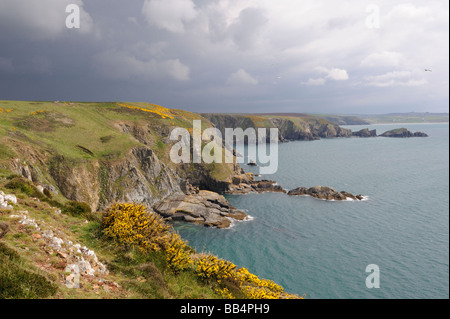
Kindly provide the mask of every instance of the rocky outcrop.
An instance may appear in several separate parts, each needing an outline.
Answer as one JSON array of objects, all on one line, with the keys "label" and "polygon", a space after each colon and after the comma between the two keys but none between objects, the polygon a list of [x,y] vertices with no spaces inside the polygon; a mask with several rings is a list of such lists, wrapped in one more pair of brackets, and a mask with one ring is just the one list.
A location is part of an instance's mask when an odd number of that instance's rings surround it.
[{"label": "rocky outcrop", "polygon": [[13,209],[13,206],[10,204],[17,204],[17,200],[16,196],[11,194],[10,195],[3,193],[5,192],[0,191],[0,209]]},{"label": "rocky outcrop", "polygon": [[288,195],[308,195],[319,199],[330,200],[349,200],[347,199],[356,200],[360,200],[364,199],[363,195],[354,195],[345,191],[339,192],[330,187],[324,186],[315,186],[310,188],[303,187],[299,187],[288,192]]},{"label": "rocky outcrop", "polygon": [[270,180],[255,180],[253,173],[243,173],[236,175],[232,176],[231,180],[225,193],[230,194],[245,194],[255,192],[259,193],[268,192],[276,192],[287,193],[284,189],[274,181]]},{"label": "rocky outcrop", "polygon": [[361,137],[375,137],[377,136],[376,129],[372,130],[370,130],[367,128],[363,129],[362,129],[356,132],[352,132],[352,136]]},{"label": "rocky outcrop", "polygon": [[413,137],[427,137],[429,136],[425,133],[421,132],[416,132],[414,133],[405,128],[400,128],[391,130],[385,132],[379,136],[386,137],[404,138]]},{"label": "rocky outcrop", "polygon": [[[39,240],[42,244],[40,246],[48,255],[52,255],[59,259],[60,265],[64,267],[65,279],[66,286],[70,288],[79,288],[79,278],[87,278],[91,281],[95,279],[101,279],[104,275],[108,275],[109,271],[106,266],[98,258],[95,252],[84,246],[82,246],[78,243],[74,243],[66,237],[66,234],[59,230],[54,230],[50,229],[51,226],[47,225],[42,221],[37,222],[34,218],[31,218],[28,211],[15,211],[14,214],[9,215],[10,219],[18,221],[19,224],[28,226],[33,229],[31,238],[34,242]],[[60,210],[54,214],[60,214]],[[115,284],[117,288],[119,286]]]},{"label": "rocky outcrop", "polygon": [[202,190],[188,195],[172,195],[153,206],[153,209],[168,220],[179,220],[202,225],[209,227],[228,228],[231,224],[231,220],[243,220],[247,217],[246,213],[230,205],[228,201],[223,196],[211,191]]}]

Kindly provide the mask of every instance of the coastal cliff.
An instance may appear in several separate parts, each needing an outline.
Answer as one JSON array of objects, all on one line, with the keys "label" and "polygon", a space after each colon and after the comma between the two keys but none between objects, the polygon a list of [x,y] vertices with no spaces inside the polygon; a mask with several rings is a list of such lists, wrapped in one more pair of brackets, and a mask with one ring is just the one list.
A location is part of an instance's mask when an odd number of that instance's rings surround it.
[{"label": "coastal cliff", "polygon": [[343,128],[322,118],[307,115],[303,116],[298,116],[248,115],[214,114],[216,113],[204,113],[200,115],[210,120],[221,132],[223,136],[225,133],[225,128],[241,128],[244,130],[248,128],[277,128],[279,131],[279,141],[316,140],[321,138],[340,137],[348,137],[353,135],[350,129]]}]

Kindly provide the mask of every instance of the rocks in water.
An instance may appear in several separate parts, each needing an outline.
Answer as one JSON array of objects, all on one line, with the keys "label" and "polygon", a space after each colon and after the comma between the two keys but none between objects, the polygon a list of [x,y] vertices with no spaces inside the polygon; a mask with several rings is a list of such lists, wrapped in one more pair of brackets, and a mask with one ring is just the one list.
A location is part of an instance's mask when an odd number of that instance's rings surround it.
[{"label": "rocks in water", "polygon": [[425,133],[421,132],[416,132],[414,133],[405,128],[400,128],[391,130],[385,132],[379,136],[386,137],[406,138],[409,137],[427,137],[429,136]]},{"label": "rocks in water", "polygon": [[288,192],[288,195],[308,195],[319,199],[330,200],[349,200],[347,199],[356,200],[360,200],[364,199],[363,195],[354,195],[348,192],[344,191],[339,192],[330,187],[324,186],[316,186],[309,188],[303,187],[299,187]]},{"label": "rocks in water", "polygon": [[356,132],[352,132],[352,136],[361,137],[375,137],[377,136],[376,129],[372,130],[370,130],[367,128],[363,129],[362,129]]},{"label": "rocks in water", "polygon": [[225,193],[234,194],[245,194],[253,192],[259,192],[257,193],[268,192],[279,192],[286,193],[286,191],[274,181],[270,180],[254,180],[254,175],[251,173],[241,173],[243,174],[235,175],[231,178],[231,182],[228,189]]},{"label": "rocks in water", "polygon": [[159,214],[169,220],[180,220],[203,225],[209,227],[228,228],[231,224],[231,219],[239,220],[243,220],[247,217],[246,213],[230,205],[228,201],[223,196],[211,191],[201,190],[196,193],[185,195],[174,195],[167,198],[154,205],[153,209]]}]

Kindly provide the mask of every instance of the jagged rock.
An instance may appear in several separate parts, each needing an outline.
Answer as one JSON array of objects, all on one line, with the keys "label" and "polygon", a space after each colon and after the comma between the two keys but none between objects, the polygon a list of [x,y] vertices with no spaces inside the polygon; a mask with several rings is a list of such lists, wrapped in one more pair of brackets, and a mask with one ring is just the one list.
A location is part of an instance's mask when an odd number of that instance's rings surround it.
[{"label": "jagged rock", "polygon": [[228,202],[223,196],[211,191],[201,190],[197,194],[181,195],[173,195],[157,203],[153,208],[156,212],[169,220],[180,220],[193,223],[202,224],[210,227],[227,228],[232,224],[230,219],[243,220],[247,216],[244,212],[233,207]]},{"label": "jagged rock", "polygon": [[232,176],[231,181],[228,188],[224,193],[235,194],[245,194],[253,192],[259,192],[257,193],[268,192],[278,192],[287,193],[284,189],[274,181],[270,180],[254,180],[254,175],[251,173],[243,173],[238,175]]},{"label": "jagged rock", "polygon": [[369,130],[367,127],[356,132],[352,132],[352,136],[361,137],[375,137],[377,136],[376,129],[372,130]]},{"label": "jagged rock", "polygon": [[399,129],[395,129],[387,131],[380,135],[380,136],[385,137],[407,138],[408,137],[427,137],[429,136],[425,133],[421,132],[416,132],[414,133],[410,131],[405,128],[397,128]]},{"label": "jagged rock", "polygon": [[330,187],[324,186],[316,186],[309,188],[303,187],[299,187],[288,192],[288,195],[294,196],[295,195],[308,195],[319,199],[330,200],[346,200],[349,198],[353,200],[362,200],[364,196],[360,195],[354,195],[348,192],[344,191],[339,192]]}]

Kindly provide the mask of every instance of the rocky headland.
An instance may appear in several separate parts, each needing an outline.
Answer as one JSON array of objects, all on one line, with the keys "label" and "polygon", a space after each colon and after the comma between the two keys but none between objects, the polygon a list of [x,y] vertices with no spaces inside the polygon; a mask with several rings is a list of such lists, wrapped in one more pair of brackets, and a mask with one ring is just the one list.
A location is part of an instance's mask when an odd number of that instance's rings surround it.
[{"label": "rocky headland", "polygon": [[[225,128],[241,128],[244,130],[248,128],[277,128],[279,132],[279,141],[282,142],[302,140],[317,140],[321,138],[342,137],[349,137],[353,135],[350,129],[343,128],[320,117],[315,117],[310,115],[296,116],[280,116],[275,114],[261,115],[238,115],[214,113],[205,113],[201,115],[208,119],[214,126],[220,130],[223,136],[225,136]],[[246,141],[236,141],[239,142],[248,142]]]}]

